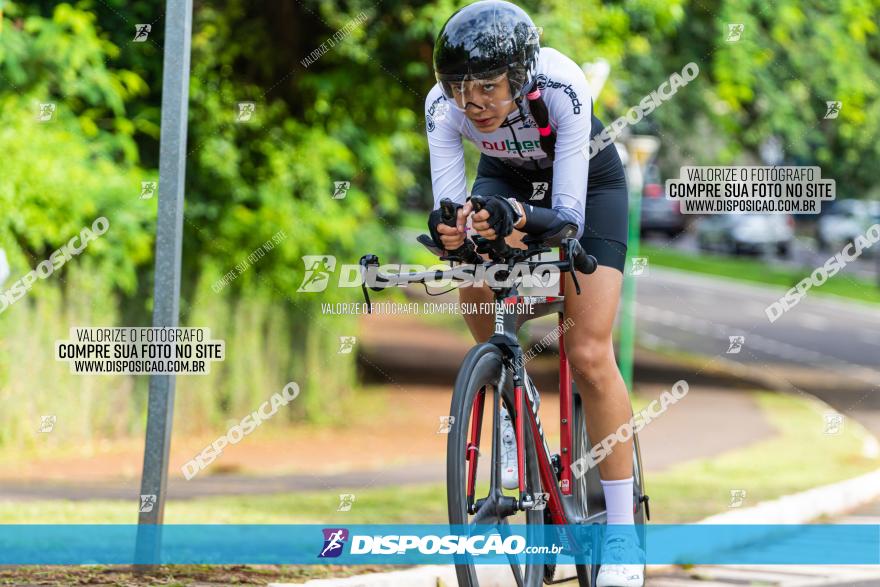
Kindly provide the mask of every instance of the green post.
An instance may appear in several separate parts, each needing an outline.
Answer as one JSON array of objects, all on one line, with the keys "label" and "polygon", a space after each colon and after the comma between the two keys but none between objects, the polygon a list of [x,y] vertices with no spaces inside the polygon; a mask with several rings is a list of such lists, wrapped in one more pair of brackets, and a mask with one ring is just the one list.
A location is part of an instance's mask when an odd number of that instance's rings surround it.
[{"label": "green post", "polygon": [[629,197],[629,205],[627,261],[624,273],[622,308],[619,339],[620,369],[628,391],[632,394],[633,386],[634,354],[636,314],[635,310],[636,298],[636,278],[629,269],[632,265],[632,258],[639,256],[640,234],[641,197],[641,189],[635,189],[641,186],[631,186]]},{"label": "green post", "polygon": [[621,373],[629,393],[633,392],[634,351],[636,334],[636,283],[637,277],[632,270],[632,260],[639,256],[640,234],[641,202],[644,183],[644,171],[659,149],[660,141],[657,137],[649,135],[630,135],[626,141],[627,159],[627,183],[629,190],[628,251],[628,262],[625,266],[623,288],[622,313],[620,323],[620,343],[619,348]]}]

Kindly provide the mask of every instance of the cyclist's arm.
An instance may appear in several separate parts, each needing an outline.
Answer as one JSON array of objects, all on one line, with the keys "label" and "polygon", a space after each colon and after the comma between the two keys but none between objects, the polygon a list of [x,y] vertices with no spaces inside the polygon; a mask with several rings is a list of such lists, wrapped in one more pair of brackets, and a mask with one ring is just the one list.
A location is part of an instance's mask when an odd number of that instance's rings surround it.
[{"label": "cyclist's arm", "polygon": [[544,99],[549,111],[551,122],[557,133],[553,173],[552,209],[532,208],[526,210],[527,219],[523,231],[535,234],[557,229],[567,222],[577,226],[577,239],[584,233],[584,218],[589,170],[588,146],[591,129],[592,107],[591,92],[583,73],[573,61],[557,52],[552,80],[571,85],[570,94],[566,94],[564,86],[544,91]]},{"label": "cyclist's arm", "polygon": [[[460,134],[452,121],[454,117],[452,110],[440,91],[439,86],[435,86],[428,95],[425,102],[426,130],[430,154],[430,161],[434,209],[438,209],[440,201],[444,198],[448,198],[457,203],[464,204],[466,199],[466,181],[464,152]],[[435,114],[429,114],[433,105]],[[443,113],[438,116],[438,111]]]}]

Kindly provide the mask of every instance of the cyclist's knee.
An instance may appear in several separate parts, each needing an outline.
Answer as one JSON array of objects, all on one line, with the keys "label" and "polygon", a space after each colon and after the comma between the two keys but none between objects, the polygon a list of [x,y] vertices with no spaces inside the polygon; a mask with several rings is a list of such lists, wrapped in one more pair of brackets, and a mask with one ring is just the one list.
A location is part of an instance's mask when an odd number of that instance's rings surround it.
[{"label": "cyclist's knee", "polygon": [[616,369],[612,344],[610,338],[587,337],[576,340],[566,339],[566,352],[572,371],[581,375],[590,381],[600,381],[612,375]]}]

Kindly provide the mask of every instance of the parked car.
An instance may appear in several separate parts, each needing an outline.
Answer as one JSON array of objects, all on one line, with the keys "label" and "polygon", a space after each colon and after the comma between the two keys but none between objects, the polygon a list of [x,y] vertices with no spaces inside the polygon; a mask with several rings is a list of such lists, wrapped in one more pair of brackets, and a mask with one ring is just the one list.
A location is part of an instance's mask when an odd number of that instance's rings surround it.
[{"label": "parked car", "polygon": [[834,250],[839,249],[859,235],[864,235],[868,228],[874,224],[880,222],[880,202],[850,199],[834,202],[827,212],[821,215],[816,228],[816,236],[820,248]]},{"label": "parked car", "polygon": [[645,181],[641,203],[641,218],[640,228],[643,235],[649,232],[660,232],[672,237],[676,236],[684,230],[685,224],[684,217],[679,210],[679,202],[667,200],[665,196],[665,189],[657,166],[653,164],[647,167],[645,173]]},{"label": "parked car", "polygon": [[695,225],[698,243],[701,250],[716,250],[737,255],[750,253],[773,252],[782,257],[788,256],[794,236],[794,220],[790,215],[770,214],[720,214],[702,217]]}]

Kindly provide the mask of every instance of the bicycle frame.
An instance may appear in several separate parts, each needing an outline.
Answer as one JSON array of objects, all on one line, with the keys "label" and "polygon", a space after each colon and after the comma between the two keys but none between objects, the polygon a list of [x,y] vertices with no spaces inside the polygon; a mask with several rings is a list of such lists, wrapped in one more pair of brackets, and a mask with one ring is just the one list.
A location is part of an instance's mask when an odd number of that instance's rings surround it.
[{"label": "bicycle frame", "polygon": [[[546,506],[552,523],[556,525],[599,523],[604,520],[605,511],[584,517],[575,512],[572,493],[572,473],[571,469],[573,396],[570,369],[564,347],[563,315],[564,303],[564,279],[560,279],[559,296],[521,296],[515,288],[495,291],[495,332],[487,342],[499,348],[505,357],[505,372],[509,373],[513,365],[513,398],[516,420],[517,454],[520,498],[517,509],[524,510],[535,506],[534,497],[525,493],[524,468],[526,421],[537,448],[538,467],[543,488],[549,495]],[[561,449],[559,463],[560,473],[557,477],[548,443],[544,435],[534,391],[529,383],[517,334],[518,329],[524,322],[551,313],[558,313],[560,360],[560,413]],[[475,398],[467,454],[468,465],[467,490],[469,510],[474,513],[474,498],[485,390],[481,390]],[[504,306],[530,305],[535,310],[530,314],[504,311]],[[560,251],[560,259],[565,257]]]},{"label": "bicycle frame", "polygon": [[[604,523],[605,511],[585,516],[576,512],[572,488],[573,480],[571,471],[573,396],[570,370],[564,347],[564,333],[560,332],[560,424],[561,434],[560,473],[558,478],[538,413],[538,405],[526,371],[518,338],[519,327],[528,320],[553,313],[559,315],[558,328],[562,328],[564,320],[564,278],[560,275],[559,296],[520,296],[516,285],[493,288],[495,307],[495,334],[486,342],[497,347],[503,355],[504,365],[494,404],[499,405],[498,396],[504,392],[506,374],[513,373],[514,411],[516,418],[519,499],[503,496],[503,508],[508,514],[535,508],[535,496],[526,493],[524,475],[526,421],[536,446],[542,445],[536,452],[541,483],[549,495],[546,506],[554,525]],[[466,447],[467,473],[467,503],[469,513],[476,514],[478,509],[474,496],[485,393],[482,388],[474,399],[471,433]],[[581,270],[587,274],[596,269],[595,259],[585,255],[575,238],[561,238],[564,234],[560,231],[560,243],[552,246],[560,246],[560,261],[546,263],[568,271],[573,275],[578,258],[585,263]],[[378,292],[391,282],[390,276],[373,275],[372,284],[367,285],[368,268],[379,264],[376,255],[366,255],[360,258],[364,279],[362,287],[365,300],[369,306],[368,288]],[[431,280],[443,280],[450,276],[447,270],[397,276],[393,284],[422,283]],[[533,242],[520,258],[521,262],[533,255],[551,250]],[[441,251],[432,247],[430,237],[422,234],[418,240],[436,255]],[[499,481],[498,464],[493,462],[492,491],[496,491]],[[515,310],[521,304],[532,305],[533,311],[527,315]],[[567,234],[573,234],[574,225],[566,226]],[[451,257],[440,256],[441,260],[462,260]],[[513,312],[505,311],[505,306],[514,306]],[[495,413],[496,432],[500,424]],[[511,261],[507,264],[511,269],[517,261]],[[575,278],[574,284],[578,294],[580,290]]]},{"label": "bicycle frame", "polygon": [[[375,254],[361,257],[363,295],[369,309],[370,303],[368,289],[379,291],[391,285],[423,284],[450,279],[467,281],[466,276],[476,277],[477,268],[500,264],[507,265],[504,281],[513,268],[522,264],[532,268],[548,263],[561,271],[558,296],[521,296],[516,281],[491,284],[495,304],[494,333],[487,342],[474,348],[477,354],[493,351],[482,347],[493,345],[501,356],[502,366],[499,379],[486,381],[474,396],[464,454],[466,464],[465,487],[465,509],[472,518],[465,523],[473,526],[507,524],[506,518],[519,512],[542,513],[545,522],[558,529],[557,539],[575,555],[576,565],[589,565],[598,547],[596,532],[581,535],[575,528],[606,524],[607,516],[602,500],[597,501],[598,470],[585,474],[591,477],[575,479],[572,470],[572,452],[584,450],[584,444],[574,447],[574,439],[582,432],[573,428],[575,401],[571,371],[565,349],[565,271],[571,275],[576,293],[581,294],[577,274],[591,274],[598,266],[595,258],[586,254],[574,237],[574,224],[541,241],[533,239],[523,251],[475,237],[476,251],[468,251],[464,245],[458,250],[450,252],[437,248],[429,236],[421,235],[416,239],[442,261],[458,262],[474,271],[439,270],[403,275],[383,275],[378,271],[379,261]],[[524,356],[518,337],[518,331],[523,322],[556,312],[559,347],[560,453],[552,456],[539,415],[539,399],[526,370]],[[504,494],[501,481],[500,436],[502,403],[506,403],[515,420],[519,498]],[[487,387],[493,387],[491,472],[489,494],[476,500],[476,482]],[[534,255],[550,251],[549,246],[559,246],[559,261],[534,262],[529,260]],[[526,493],[526,474],[540,479],[542,494]],[[526,434],[534,441],[534,459],[530,449],[528,465],[536,468],[526,473]],[[638,500],[644,503],[647,517],[647,495],[641,495],[640,483]],[[507,377],[512,376],[512,399]],[[524,305],[530,306],[530,313],[519,310]],[[475,254],[483,254],[482,261],[473,259]],[[547,502],[539,503],[536,498],[545,496]],[[545,576],[545,583],[558,582]],[[590,571],[595,581],[596,566]],[[639,445],[634,437],[636,454]],[[579,578],[584,569],[578,567]]]}]

